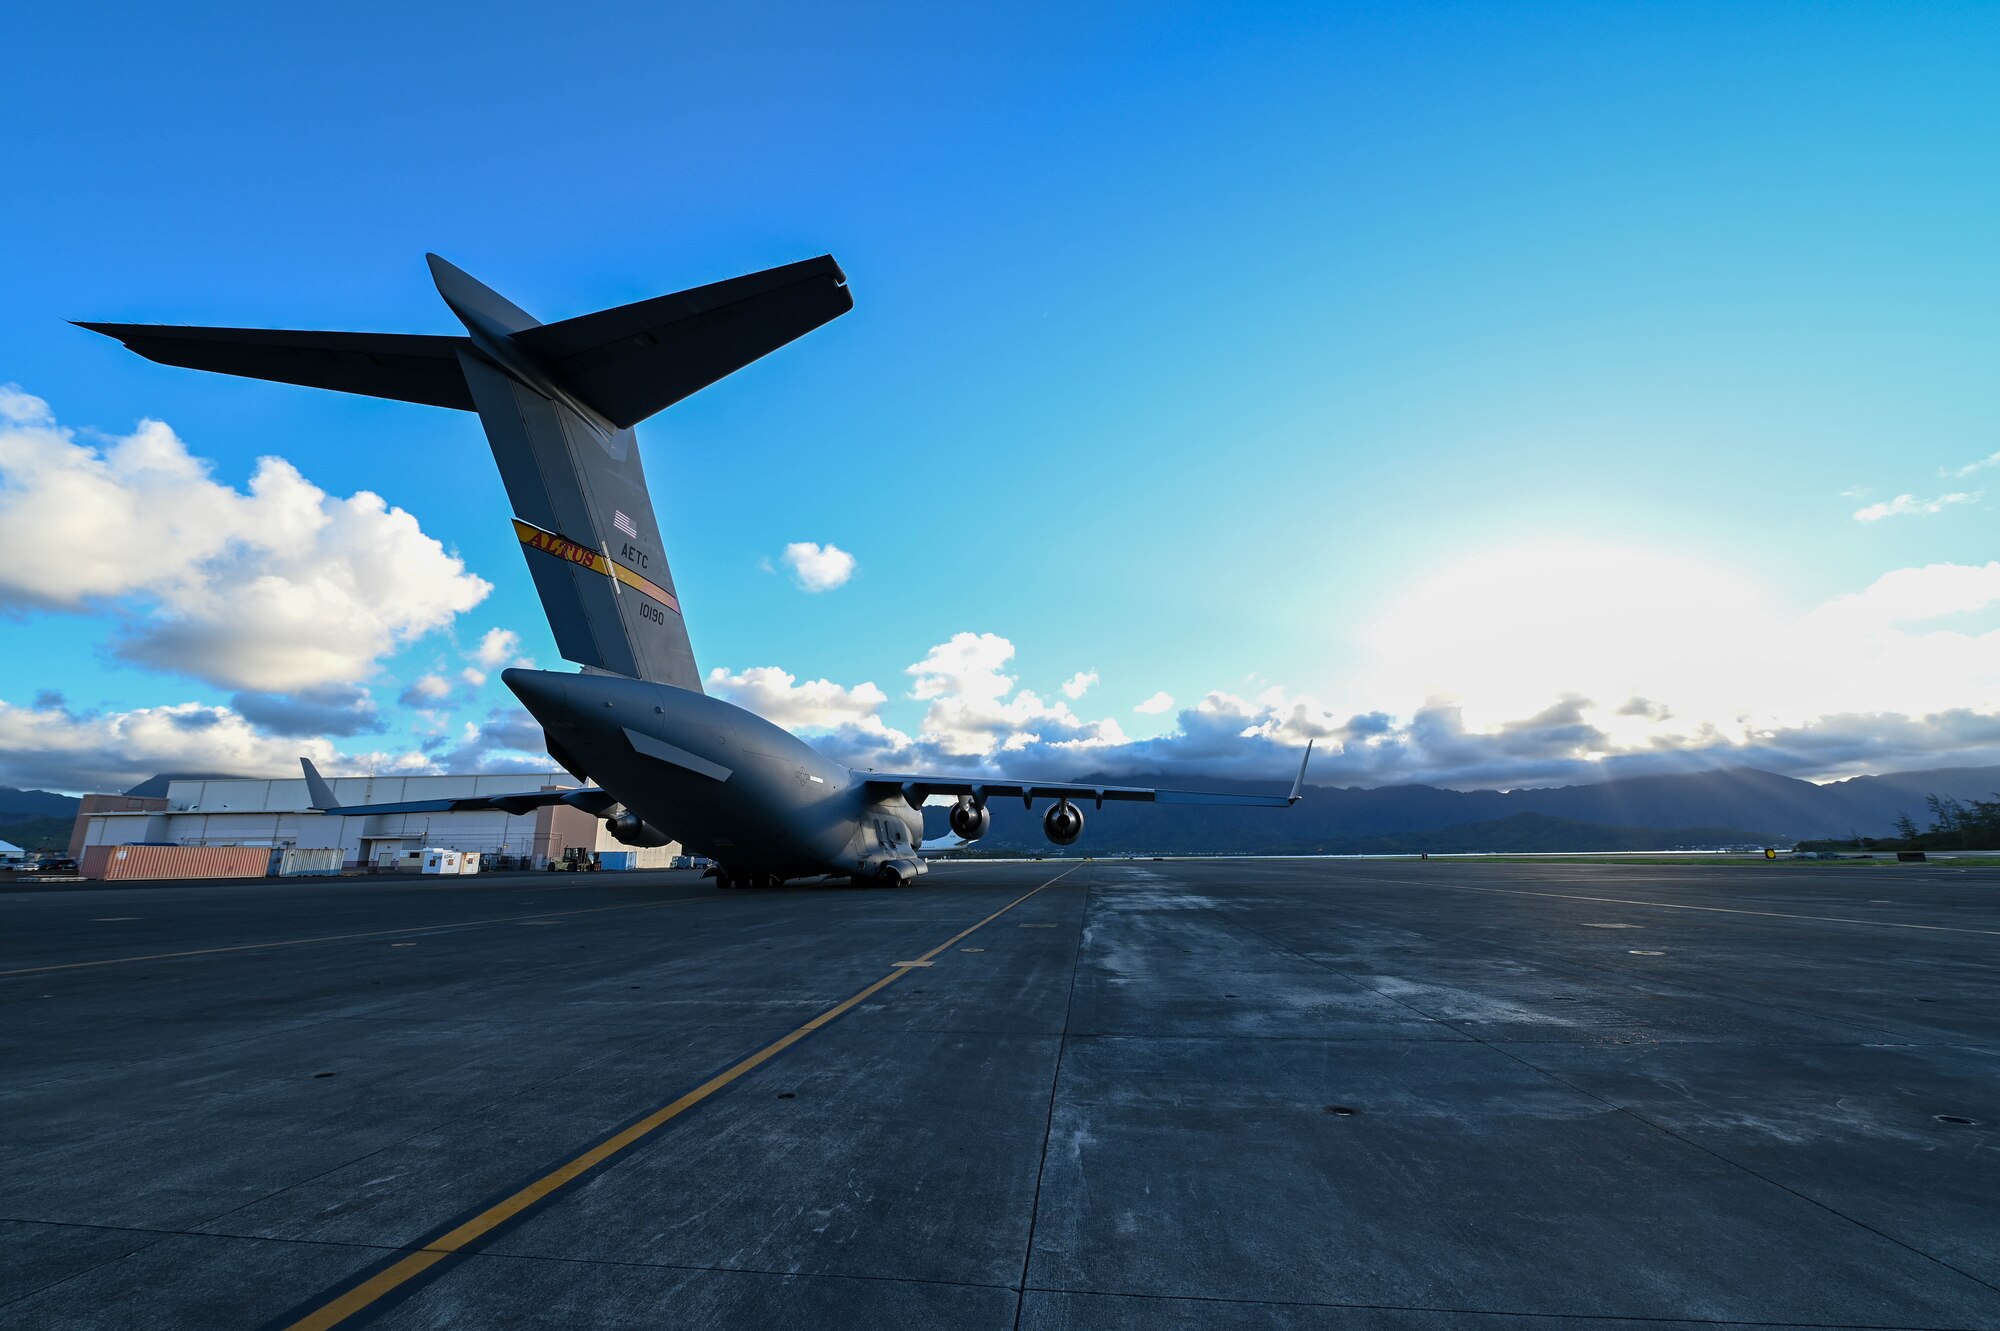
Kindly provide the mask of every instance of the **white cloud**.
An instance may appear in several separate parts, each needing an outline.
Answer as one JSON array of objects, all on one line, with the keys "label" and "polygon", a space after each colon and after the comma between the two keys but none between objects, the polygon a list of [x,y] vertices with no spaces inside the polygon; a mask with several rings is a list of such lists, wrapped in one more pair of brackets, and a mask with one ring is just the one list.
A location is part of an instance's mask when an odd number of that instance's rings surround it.
[{"label": "white cloud", "polygon": [[2000,604],[2000,560],[1982,565],[1938,564],[1894,570],[1877,578],[1862,592],[1838,597],[1815,610],[1807,621],[1811,627],[1828,630],[1866,629],[1879,624],[1917,622],[1984,610]]},{"label": "white cloud", "polygon": [[1032,691],[1014,692],[1015,679],[1001,669],[1014,656],[1014,644],[1000,635],[961,633],[933,647],[925,659],[907,668],[915,680],[910,697],[930,703],[922,723],[919,742],[952,756],[973,756],[1043,744],[1067,748],[1091,748],[1125,743],[1125,737],[1114,720],[1085,721],[1062,702],[1046,703]]},{"label": "white cloud", "polygon": [[282,693],[364,680],[382,656],[477,604],[492,589],[420,529],[414,517],[365,490],[343,500],[325,494],[280,457],[260,458],[246,493],[217,482],[164,423],[144,420],[132,434],[88,446],[57,424],[46,403],[12,387],[0,387],[0,608],[78,610],[109,603],[126,616],[113,648],[126,659],[233,688]]},{"label": "white cloud", "polygon": [[[1608,548],[1544,545],[1497,551],[1447,570],[1415,588],[1389,590],[1395,609],[1370,632],[1375,667],[1353,682],[1353,695],[1394,721],[1370,742],[1387,745],[1425,722],[1445,752],[1465,753],[1503,737],[1509,726],[1528,726],[1565,698],[1574,700],[1578,760],[1697,753],[1758,752],[1777,735],[1814,735],[1829,718],[1875,715],[1891,730],[1903,719],[2000,711],[2000,634],[1965,620],[2000,609],[2000,563],[1978,566],[1943,564],[1892,570],[1867,587],[1801,614],[1786,614],[1743,578],[1696,562]],[[1783,769],[1804,775],[1837,774],[1795,755]],[[1420,757],[1406,742],[1399,751],[1406,760]],[[1438,770],[1435,753],[1416,770]]]},{"label": "white cloud", "polygon": [[478,666],[488,671],[499,668],[518,656],[520,644],[519,634],[511,630],[495,627],[484,633],[472,658]]},{"label": "white cloud", "polygon": [[1714,715],[1732,716],[1741,699],[1737,683],[1745,654],[1770,652],[1779,617],[1754,585],[1726,570],[1681,557],[1577,543],[1546,542],[1493,550],[1450,566],[1414,586],[1382,588],[1388,611],[1362,631],[1370,659],[1346,689],[1353,711],[1384,711],[1407,717],[1433,699],[1456,700],[1473,730],[1532,715],[1566,692],[1618,703],[1636,695]]},{"label": "white cloud", "polygon": [[298,757],[307,756],[328,775],[551,771],[539,725],[518,707],[495,708],[477,723],[466,723],[455,740],[432,740],[422,750],[382,750],[342,754],[324,737],[299,731],[274,737],[234,708],[188,702],[109,713],[69,709],[58,696],[47,696],[26,707],[0,702],[0,784],[76,792],[122,790],[160,772],[203,772],[254,777],[293,777],[299,774]]},{"label": "white cloud", "polygon": [[546,737],[539,723],[520,706],[511,703],[489,710],[480,722],[463,722],[455,742],[441,733],[424,744],[426,760],[435,770],[454,773],[549,772],[553,763],[546,751]]},{"label": "white cloud", "polygon": [[353,685],[331,685],[289,694],[278,694],[238,691],[231,700],[231,708],[259,730],[268,734],[302,736],[346,736],[383,731],[386,727],[368,690]]},{"label": "white cloud", "polygon": [[718,667],[706,679],[710,691],[791,730],[822,733],[826,749],[848,761],[879,766],[892,754],[904,762],[956,760],[999,753],[1049,749],[1064,753],[1123,744],[1125,737],[1115,721],[1081,719],[1063,702],[1048,703],[1032,691],[1015,691],[1015,680],[1002,669],[1015,653],[1012,643],[998,635],[961,633],[931,649],[925,659],[907,668],[914,681],[910,698],[930,703],[916,738],[887,724],[881,715],[889,697],[872,682],[846,688],[824,679],[802,683],[779,667],[758,667],[736,674]]},{"label": "white cloud", "polygon": [[419,677],[404,689],[398,700],[400,706],[423,708],[435,707],[448,699],[453,691],[452,683],[439,674],[431,673]]},{"label": "white cloud", "polygon": [[[1802,615],[1781,612],[1748,580],[1692,560],[1607,548],[1551,544],[1497,551],[1446,570],[1416,587],[1384,589],[1393,608],[1367,635],[1373,662],[1348,682],[1356,704],[1338,705],[1254,680],[1243,693],[1217,689],[1178,713],[1171,733],[1142,741],[1015,686],[1012,643],[996,633],[958,633],[911,667],[911,699],[926,706],[913,738],[883,720],[889,700],[871,684],[847,689],[824,679],[803,686],[775,666],[711,681],[782,724],[825,731],[815,742],[849,763],[892,770],[985,770],[1032,776],[1187,774],[1282,780],[1307,739],[1320,741],[1314,779],[1327,784],[1545,785],[1717,765],[1749,765],[1814,778],[1927,766],[2000,761],[2000,627],[2000,563],[1900,568]],[[1147,716],[1173,711],[1175,700],[1162,692],[1138,707]]]},{"label": "white cloud", "polygon": [[1014,681],[1001,670],[1016,650],[1008,639],[995,634],[960,632],[944,643],[932,647],[925,659],[908,667],[906,673],[916,677],[911,696],[919,700],[950,698],[962,701],[994,703],[1011,690]]},{"label": "white cloud", "polygon": [[1071,700],[1078,700],[1092,687],[1099,683],[1099,674],[1094,671],[1079,671],[1061,685],[1061,692]]},{"label": "white cloud", "polygon": [[1948,507],[1977,501],[1983,492],[1960,492],[1941,495],[1931,499],[1920,499],[1908,493],[1855,510],[1853,518],[1861,522],[1875,522],[1891,516],[1937,513]]},{"label": "white cloud", "polygon": [[460,673],[460,678],[470,692],[485,686],[488,677],[486,673],[474,667],[466,667]]},{"label": "white cloud", "polygon": [[888,698],[879,687],[867,681],[847,689],[824,679],[798,683],[795,677],[777,667],[754,667],[735,675],[720,666],[712,670],[705,681],[710,692],[789,730],[809,732],[852,731],[899,746],[909,744],[908,736],[888,728],[878,713]]},{"label": "white cloud", "polygon": [[845,584],[852,576],[857,566],[854,556],[830,543],[823,546],[810,542],[795,542],[787,545],[781,559],[792,572],[798,586],[804,590],[815,593],[827,591]]},{"label": "white cloud", "polygon": [[0,705],[0,784],[74,791],[116,791],[163,771],[196,771],[252,776],[296,775],[301,754],[329,764],[337,755],[326,739],[265,736],[233,709],[190,703],[172,704],[116,713],[76,712],[63,707]]},{"label": "white cloud", "polygon": [[1995,452],[1983,458],[1956,469],[1951,475],[1961,478],[1995,466],[2000,464],[2000,452]]}]

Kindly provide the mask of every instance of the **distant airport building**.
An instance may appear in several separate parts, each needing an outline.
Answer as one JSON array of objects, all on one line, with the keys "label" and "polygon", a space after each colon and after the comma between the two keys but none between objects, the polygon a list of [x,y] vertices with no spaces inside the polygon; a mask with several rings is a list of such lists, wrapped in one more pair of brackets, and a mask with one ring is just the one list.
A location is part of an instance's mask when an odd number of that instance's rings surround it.
[{"label": "distant airport building", "polygon": [[[541,867],[564,861],[566,852],[602,853],[607,863],[626,868],[667,867],[682,851],[678,843],[636,851],[613,840],[600,819],[567,805],[551,805],[517,817],[500,811],[407,813],[356,817],[310,812],[304,779],[167,778],[161,794],[88,796],[80,808],[71,844],[72,855],[87,865],[102,857],[89,854],[92,847],[147,845],[340,849],[343,868],[395,869],[410,866],[427,848],[480,854],[483,867]],[[565,772],[535,774],[345,777],[331,779],[337,800],[344,804],[420,801],[578,786]]]}]

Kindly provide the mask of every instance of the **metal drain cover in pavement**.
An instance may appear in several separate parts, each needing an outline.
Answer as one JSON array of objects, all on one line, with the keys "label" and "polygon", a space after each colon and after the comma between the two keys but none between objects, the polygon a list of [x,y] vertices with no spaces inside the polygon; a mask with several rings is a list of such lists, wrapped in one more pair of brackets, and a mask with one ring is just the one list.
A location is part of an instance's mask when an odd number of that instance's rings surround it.
[{"label": "metal drain cover in pavement", "polygon": [[1637,956],[1663,956],[1667,954],[1664,951],[1658,950],[1632,949],[1628,953]]},{"label": "metal drain cover in pavement", "polygon": [[1938,1122],[1954,1125],[1977,1126],[1977,1121],[1964,1116],[1948,1114],[1939,1114],[1934,1116]]}]

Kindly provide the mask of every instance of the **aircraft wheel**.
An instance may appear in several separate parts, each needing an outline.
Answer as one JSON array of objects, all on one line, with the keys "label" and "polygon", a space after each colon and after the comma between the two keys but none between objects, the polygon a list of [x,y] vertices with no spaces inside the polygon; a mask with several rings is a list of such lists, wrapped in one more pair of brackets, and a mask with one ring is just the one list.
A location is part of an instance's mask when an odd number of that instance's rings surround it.
[{"label": "aircraft wheel", "polygon": [[715,887],[719,890],[724,890],[732,888],[736,885],[734,877],[726,871],[718,869],[714,875]]}]

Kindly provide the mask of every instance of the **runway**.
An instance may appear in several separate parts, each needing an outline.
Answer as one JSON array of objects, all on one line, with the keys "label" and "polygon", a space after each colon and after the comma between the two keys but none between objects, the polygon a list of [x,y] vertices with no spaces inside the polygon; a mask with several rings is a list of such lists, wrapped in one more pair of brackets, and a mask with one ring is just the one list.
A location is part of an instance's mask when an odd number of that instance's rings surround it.
[{"label": "runway", "polygon": [[1704,1326],[2000,1327],[2000,871],[1927,866],[1646,866],[1297,860],[942,865],[913,889],[719,891],[686,873],[79,887],[0,893],[0,1322],[27,1327],[745,1327],[1569,1329]]}]

